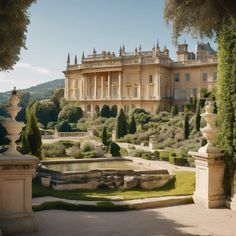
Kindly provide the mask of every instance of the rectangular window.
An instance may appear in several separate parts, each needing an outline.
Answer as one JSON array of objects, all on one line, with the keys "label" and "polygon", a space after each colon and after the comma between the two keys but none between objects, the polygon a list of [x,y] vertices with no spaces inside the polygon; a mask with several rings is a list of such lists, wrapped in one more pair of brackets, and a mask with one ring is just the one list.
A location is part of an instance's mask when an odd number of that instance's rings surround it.
[{"label": "rectangular window", "polygon": [[175,73],[174,77],[175,81],[175,82],[179,82],[180,78],[180,74],[179,73]]},{"label": "rectangular window", "polygon": [[149,83],[153,83],[153,79],[152,75],[149,75]]},{"label": "rectangular window", "polygon": [[190,81],[190,73],[185,73],[185,80],[186,82]]},{"label": "rectangular window", "polygon": [[213,81],[216,81],[217,79],[217,72],[213,72]]},{"label": "rectangular window", "polygon": [[202,79],[203,81],[207,81],[208,79],[208,73],[202,73]]}]

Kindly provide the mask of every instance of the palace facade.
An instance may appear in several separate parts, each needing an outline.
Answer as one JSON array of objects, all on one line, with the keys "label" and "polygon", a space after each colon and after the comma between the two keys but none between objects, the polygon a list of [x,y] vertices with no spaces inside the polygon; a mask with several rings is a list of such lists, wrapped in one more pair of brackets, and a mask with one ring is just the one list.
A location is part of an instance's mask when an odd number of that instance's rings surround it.
[{"label": "palace facade", "polygon": [[86,116],[92,116],[96,111],[100,110],[103,104],[112,105],[116,104],[118,108],[123,108],[128,112],[131,108],[140,107],[153,112],[158,108],[162,110],[169,110],[173,104],[183,104],[188,103],[191,96],[195,96],[199,97],[202,89],[210,91],[214,88],[217,80],[217,53],[211,48],[210,44],[198,44],[195,53],[188,51],[188,44],[178,44],[176,53],[177,61],[173,61],[169,56],[169,50],[165,47],[161,50],[158,44],[153,47],[151,51],[142,51],[141,47],[135,48],[134,52],[126,52],[124,45],[119,51],[119,56],[114,53],[104,51],[99,55],[94,48],[92,55],[82,56],[81,63],[78,65],[76,55],[74,64],[70,64],[70,57],[68,54],[67,67],[64,72],[65,76],[65,98],[69,101],[78,101]]}]

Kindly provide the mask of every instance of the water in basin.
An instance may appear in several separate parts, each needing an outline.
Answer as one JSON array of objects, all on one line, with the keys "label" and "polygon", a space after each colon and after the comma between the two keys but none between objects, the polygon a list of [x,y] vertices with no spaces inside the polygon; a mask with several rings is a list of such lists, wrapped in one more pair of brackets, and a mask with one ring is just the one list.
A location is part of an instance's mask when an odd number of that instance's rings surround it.
[{"label": "water in basin", "polygon": [[99,162],[93,161],[95,162],[84,162],[86,163],[80,162],[76,162],[56,163],[44,164],[43,166],[49,169],[62,172],[81,171],[86,171],[98,169],[108,169],[127,170],[144,170],[151,169],[147,167],[142,165],[139,165],[135,163],[128,161],[111,161]]}]

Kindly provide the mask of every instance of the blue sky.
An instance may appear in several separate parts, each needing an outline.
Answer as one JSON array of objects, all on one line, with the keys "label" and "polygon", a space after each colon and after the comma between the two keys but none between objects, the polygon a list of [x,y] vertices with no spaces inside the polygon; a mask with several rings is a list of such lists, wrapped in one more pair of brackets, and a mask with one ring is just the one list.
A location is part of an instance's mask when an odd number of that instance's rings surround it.
[{"label": "blue sky", "polygon": [[[14,66],[14,70],[7,72],[0,72],[0,92],[9,90],[16,86],[18,89],[25,88],[51,80],[64,78],[62,72],[65,68],[68,51],[71,56],[71,61],[73,61],[76,53],[80,62],[83,50],[86,54],[91,54],[94,46],[98,53],[105,50],[117,53],[120,46],[124,44],[127,51],[132,51],[141,44],[143,50],[151,50],[154,44],[158,40],[162,49],[165,44],[170,51],[171,58],[175,60],[175,48],[172,42],[171,33],[171,27],[165,24],[163,18],[164,0],[37,0],[37,3],[32,5],[29,11],[31,24],[28,27],[27,40],[26,45],[28,50],[21,49],[20,61]],[[184,35],[178,40],[181,42],[187,41],[190,50],[194,51],[196,44],[199,39],[194,39],[189,35]]]}]

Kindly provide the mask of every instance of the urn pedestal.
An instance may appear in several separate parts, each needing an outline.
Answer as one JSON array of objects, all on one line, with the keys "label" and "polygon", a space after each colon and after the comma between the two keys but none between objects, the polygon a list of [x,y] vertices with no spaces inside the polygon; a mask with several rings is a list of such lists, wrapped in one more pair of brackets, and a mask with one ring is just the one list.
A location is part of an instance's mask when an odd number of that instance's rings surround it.
[{"label": "urn pedestal", "polygon": [[223,183],[224,169],[224,155],[220,153],[216,154],[193,152],[190,151],[189,154],[195,158],[196,170],[196,181],[195,191],[193,197],[194,203],[198,204],[206,208],[217,208],[225,206],[225,198],[224,191],[222,183]]},{"label": "urn pedestal", "polygon": [[1,156],[0,159],[0,228],[2,231],[3,235],[10,235],[18,233],[22,233],[33,232],[38,230],[38,224],[33,214],[32,207],[32,177],[35,173],[36,159],[28,156],[17,157]]},{"label": "urn pedestal", "polygon": [[22,109],[18,106],[19,100],[15,88],[11,96],[7,110],[11,117],[7,119],[1,124],[6,128],[10,142],[8,150],[0,156],[0,231],[4,236],[13,234],[33,232],[38,230],[38,225],[32,210],[32,178],[35,174],[36,164],[38,159],[30,156],[24,155],[18,152],[16,141],[19,137],[19,133],[24,125],[24,124],[15,120],[16,115]]},{"label": "urn pedestal", "polygon": [[207,208],[217,208],[225,206],[225,198],[223,186],[224,168],[224,154],[219,151],[214,145],[214,140],[217,135],[217,129],[215,123],[217,115],[212,112],[212,105],[211,101],[208,101],[206,107],[206,112],[200,115],[206,120],[207,126],[201,129],[202,134],[207,141],[207,144],[199,149],[198,152],[194,152],[190,151],[189,154],[193,156],[195,160],[196,170],[196,183],[195,190],[193,198],[195,203]]}]

